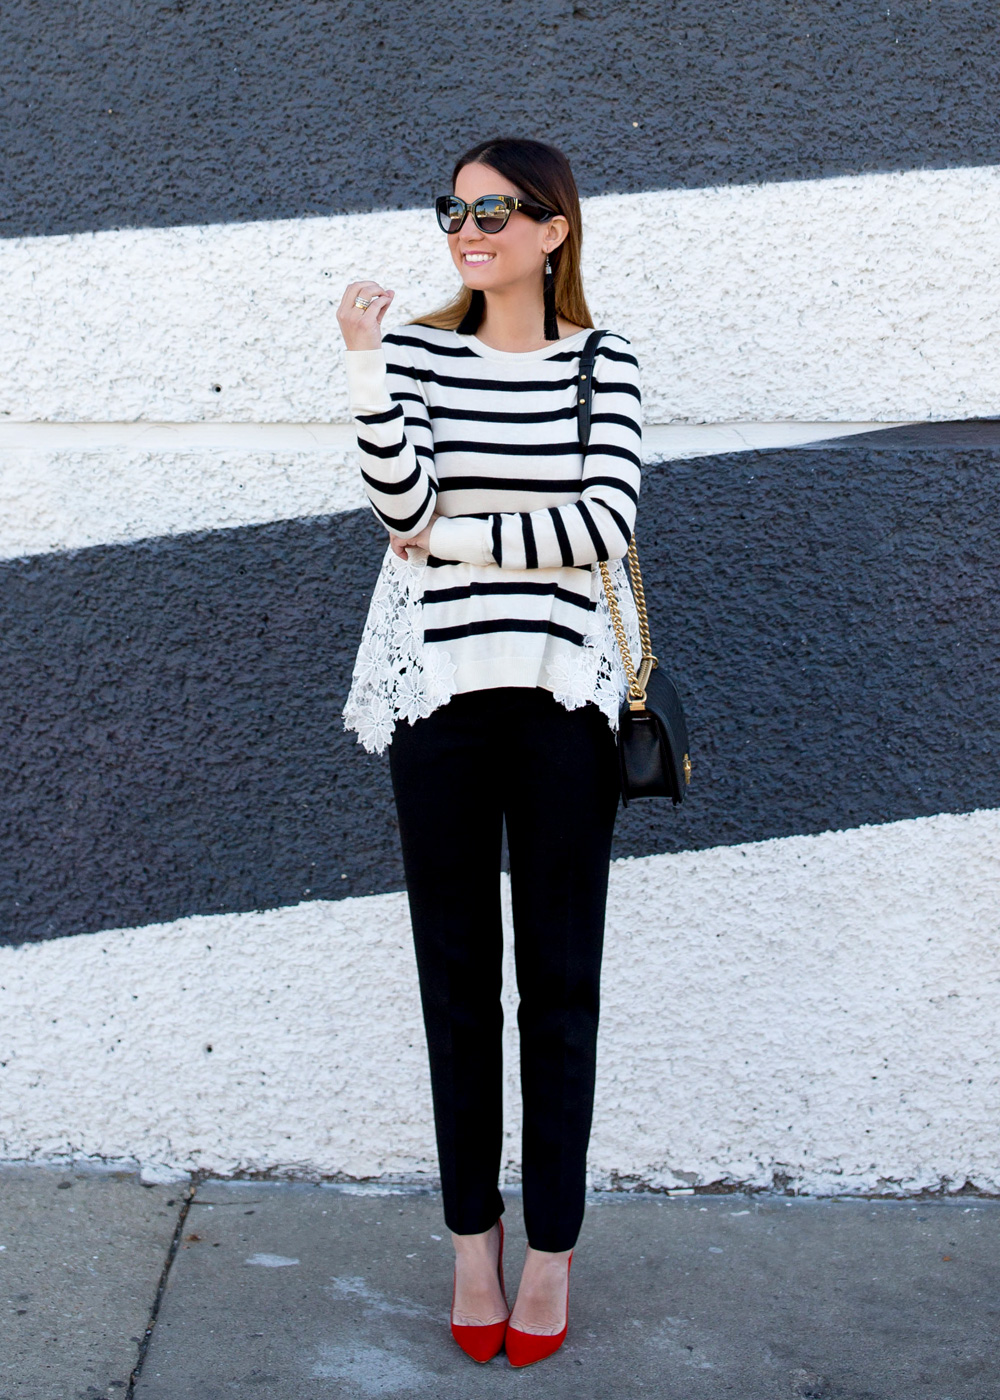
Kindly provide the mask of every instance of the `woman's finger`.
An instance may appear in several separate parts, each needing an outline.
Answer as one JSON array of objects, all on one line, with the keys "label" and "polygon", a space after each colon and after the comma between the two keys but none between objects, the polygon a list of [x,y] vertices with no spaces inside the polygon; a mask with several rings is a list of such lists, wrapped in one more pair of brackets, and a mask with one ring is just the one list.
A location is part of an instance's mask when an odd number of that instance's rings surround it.
[{"label": "woman's finger", "polygon": [[371,281],[357,283],[345,293],[345,301],[349,299],[352,305],[355,299],[368,299],[385,294],[385,290],[379,283]]},{"label": "woman's finger", "polygon": [[357,318],[363,315],[369,308],[363,308],[355,306],[355,302],[360,299],[367,300],[373,304],[386,295],[385,290],[376,282],[368,280],[349,284],[345,291],[337,313],[339,317],[350,316]]},{"label": "woman's finger", "polygon": [[361,280],[348,284],[345,290],[345,297],[350,296],[355,296],[363,293],[367,294],[368,289],[375,290],[381,290],[381,284],[371,279]]},{"label": "woman's finger", "polygon": [[[369,279],[348,284],[336,315],[347,348],[353,350],[378,348],[381,338],[380,326],[385,311],[391,303],[394,293],[383,288],[379,283]],[[367,303],[359,307],[358,301]]]},{"label": "woman's finger", "polygon": [[344,291],[340,305],[340,309],[343,310],[353,304],[354,299],[362,294],[362,290],[365,285],[363,282],[352,282],[347,285]]},{"label": "woman's finger", "polygon": [[356,308],[360,316],[375,319],[380,308],[384,310],[387,305],[390,294],[382,290],[372,293],[365,293],[363,299],[368,301],[369,305],[363,308],[359,307]]}]

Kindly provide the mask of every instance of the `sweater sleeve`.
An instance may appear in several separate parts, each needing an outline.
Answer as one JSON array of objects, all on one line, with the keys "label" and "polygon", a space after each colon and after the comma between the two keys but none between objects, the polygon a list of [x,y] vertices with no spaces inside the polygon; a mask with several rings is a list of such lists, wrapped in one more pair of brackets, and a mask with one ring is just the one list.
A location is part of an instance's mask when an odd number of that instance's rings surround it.
[{"label": "sweater sleeve", "polygon": [[401,348],[387,337],[382,349],[345,352],[350,411],[356,425],[363,483],[375,514],[388,531],[402,537],[415,535],[429,522],[435,506],[437,494],[432,433],[427,403],[420,390],[420,381]]},{"label": "sweater sleeve", "polygon": [[580,496],[574,503],[522,512],[492,514],[485,519],[473,517],[438,518],[431,529],[430,550],[436,557],[478,563],[494,562],[503,569],[519,570],[584,565],[625,556],[634,526],[641,474],[641,399],[638,364],[627,342],[615,337],[622,350],[601,342],[595,362],[590,442],[584,458]]}]

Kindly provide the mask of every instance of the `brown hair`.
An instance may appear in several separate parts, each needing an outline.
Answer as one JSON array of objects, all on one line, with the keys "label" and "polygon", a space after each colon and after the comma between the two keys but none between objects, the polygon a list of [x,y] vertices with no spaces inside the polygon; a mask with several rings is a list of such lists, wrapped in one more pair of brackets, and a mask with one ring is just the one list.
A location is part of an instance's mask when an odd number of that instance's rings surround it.
[{"label": "brown hair", "polygon": [[[591,329],[594,324],[584,295],[581,272],[582,219],[578,191],[568,159],[555,147],[530,139],[500,138],[482,142],[459,157],[452,172],[452,188],[464,166],[474,163],[487,165],[513,184],[524,197],[565,216],[569,225],[568,235],[550,255],[557,312],[570,322]],[[444,307],[413,319],[411,323],[475,334],[485,310],[485,295],[464,285]]]}]

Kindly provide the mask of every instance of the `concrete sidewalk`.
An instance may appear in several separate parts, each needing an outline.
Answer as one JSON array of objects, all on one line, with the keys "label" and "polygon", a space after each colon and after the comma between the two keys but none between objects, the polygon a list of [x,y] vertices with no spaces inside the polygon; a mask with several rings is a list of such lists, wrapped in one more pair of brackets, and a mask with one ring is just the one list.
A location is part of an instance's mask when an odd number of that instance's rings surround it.
[{"label": "concrete sidewalk", "polygon": [[[590,1400],[647,1395],[670,1400],[993,1400],[1000,1394],[1000,1202],[964,1197],[930,1201],[809,1200],[776,1196],[593,1196],[573,1268],[569,1338],[561,1352],[536,1368],[514,1373],[502,1355],[482,1369],[461,1355],[447,1331],[452,1256],[436,1192],[207,1180],[196,1188],[144,1185],[126,1173],[0,1168],[0,1400],[366,1400],[450,1400],[513,1395]],[[508,1291],[513,1298],[523,1250],[519,1197],[508,1195]]]}]

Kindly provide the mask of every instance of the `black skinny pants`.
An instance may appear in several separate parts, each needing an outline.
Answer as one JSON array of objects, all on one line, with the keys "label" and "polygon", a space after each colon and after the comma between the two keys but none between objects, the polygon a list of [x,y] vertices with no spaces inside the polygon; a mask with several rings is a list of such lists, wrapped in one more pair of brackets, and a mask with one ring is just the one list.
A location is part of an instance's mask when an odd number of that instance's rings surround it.
[{"label": "black skinny pants", "polygon": [[606,719],[592,703],[569,712],[544,689],[500,688],[460,694],[426,718],[398,724],[389,750],[427,1039],[446,1225],[458,1235],[490,1229],[504,1209],[498,1185],[502,1144],[501,865],[502,823],[506,819],[514,926],[523,1113],[523,1206],[528,1241],[536,1250],[559,1251],[573,1248],[583,1219],[587,1148],[592,1118],[600,974],[611,841],[619,795],[615,741]]}]

